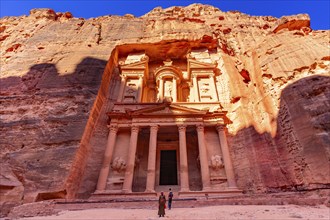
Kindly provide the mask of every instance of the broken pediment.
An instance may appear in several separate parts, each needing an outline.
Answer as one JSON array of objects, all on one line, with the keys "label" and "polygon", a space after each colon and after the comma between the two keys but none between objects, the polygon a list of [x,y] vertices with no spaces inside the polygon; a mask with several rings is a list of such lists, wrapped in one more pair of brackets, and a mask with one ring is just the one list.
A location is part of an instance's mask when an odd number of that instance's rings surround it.
[{"label": "broken pediment", "polygon": [[142,60],[137,62],[126,64],[122,62],[119,63],[119,64],[121,71],[130,70],[136,70],[134,69],[142,70],[146,69],[148,67],[148,63],[149,59],[146,55],[145,57],[142,58],[144,59],[140,59]]},{"label": "broken pediment", "polygon": [[193,69],[212,69],[212,70],[216,68],[217,66],[217,64],[215,63],[207,63],[195,60],[196,59],[188,59],[188,71],[192,70]]}]

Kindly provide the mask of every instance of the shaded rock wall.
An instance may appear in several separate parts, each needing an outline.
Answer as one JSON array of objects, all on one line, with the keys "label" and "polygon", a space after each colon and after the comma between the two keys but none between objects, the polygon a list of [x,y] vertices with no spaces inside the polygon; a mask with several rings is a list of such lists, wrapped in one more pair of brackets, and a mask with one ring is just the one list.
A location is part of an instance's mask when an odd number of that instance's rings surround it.
[{"label": "shaded rock wall", "polygon": [[[156,44],[161,48],[160,57],[172,56],[195,46],[212,49],[211,59],[218,64],[217,88],[232,124],[228,126],[229,144],[239,187],[250,193],[286,190],[306,190],[329,187],[329,124],[329,31],[311,31],[308,14],[279,18],[267,16],[251,16],[237,12],[223,12],[211,6],[195,4],[184,8],[174,7],[166,9],[156,8],[149,13],[139,18],[130,15],[122,16],[106,16],[88,19],[75,18],[69,13],[56,13],[50,9],[33,10],[29,16],[0,18],[1,71],[0,88],[1,110],[0,144],[1,150],[1,174],[0,185],[3,204],[35,201],[39,199],[86,197],[94,191],[107,137],[107,120],[105,113],[116,99],[118,87],[117,69],[118,57],[134,49],[153,48]],[[12,193],[18,196],[11,201]]]}]

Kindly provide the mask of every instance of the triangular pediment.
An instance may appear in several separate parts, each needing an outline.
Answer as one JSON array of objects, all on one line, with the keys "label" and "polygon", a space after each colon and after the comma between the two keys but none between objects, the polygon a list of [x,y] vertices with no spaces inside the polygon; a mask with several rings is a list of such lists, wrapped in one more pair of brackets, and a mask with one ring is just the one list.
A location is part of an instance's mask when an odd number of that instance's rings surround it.
[{"label": "triangular pediment", "polygon": [[177,115],[184,116],[190,116],[203,115],[207,113],[207,111],[203,111],[196,109],[189,108],[175,104],[166,103],[162,103],[156,106],[150,107],[149,107],[130,112],[132,116],[156,116],[154,115],[161,116],[173,116]]}]

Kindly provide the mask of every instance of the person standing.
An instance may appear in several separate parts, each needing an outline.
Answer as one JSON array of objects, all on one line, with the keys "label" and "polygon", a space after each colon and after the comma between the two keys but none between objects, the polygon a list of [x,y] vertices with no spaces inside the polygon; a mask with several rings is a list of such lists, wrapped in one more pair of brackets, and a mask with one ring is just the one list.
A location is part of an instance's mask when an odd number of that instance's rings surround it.
[{"label": "person standing", "polygon": [[159,202],[158,213],[159,217],[164,217],[165,213],[166,198],[163,192],[161,192],[161,195],[160,193],[158,204]]},{"label": "person standing", "polygon": [[168,201],[168,208],[170,211],[171,207],[173,195],[173,191],[172,193],[171,188],[169,188]]}]

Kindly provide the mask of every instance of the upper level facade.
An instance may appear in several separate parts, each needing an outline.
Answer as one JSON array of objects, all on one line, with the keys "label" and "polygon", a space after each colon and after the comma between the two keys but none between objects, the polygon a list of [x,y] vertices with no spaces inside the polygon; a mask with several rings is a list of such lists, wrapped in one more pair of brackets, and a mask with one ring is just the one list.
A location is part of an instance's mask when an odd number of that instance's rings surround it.
[{"label": "upper level facade", "polygon": [[209,59],[197,59],[190,53],[186,54],[186,59],[167,59],[163,61],[156,60],[152,60],[144,53],[133,53],[125,57],[121,57],[119,61],[119,74],[121,81],[117,101],[117,103],[131,103],[129,104],[148,103],[170,102],[177,103],[219,103],[219,100],[216,83],[216,77],[219,73],[216,62]]}]

